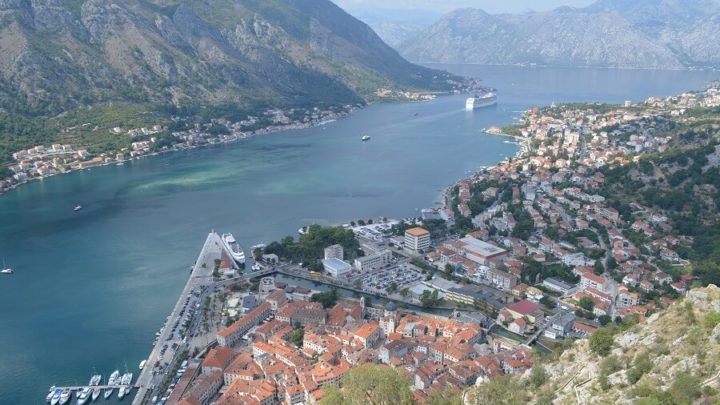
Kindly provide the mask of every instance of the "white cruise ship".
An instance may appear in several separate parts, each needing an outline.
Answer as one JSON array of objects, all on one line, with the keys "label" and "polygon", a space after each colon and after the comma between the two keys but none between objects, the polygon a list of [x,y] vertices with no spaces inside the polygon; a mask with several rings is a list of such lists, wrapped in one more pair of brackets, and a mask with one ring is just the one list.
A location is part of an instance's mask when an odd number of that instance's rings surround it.
[{"label": "white cruise ship", "polygon": [[465,106],[466,110],[472,110],[484,107],[495,105],[497,102],[497,95],[493,92],[486,92],[486,93],[467,98]]},{"label": "white cruise ship", "polygon": [[243,250],[237,242],[231,233],[226,233],[222,235],[222,239],[226,247],[229,251],[236,262],[240,265],[245,265],[245,255]]}]

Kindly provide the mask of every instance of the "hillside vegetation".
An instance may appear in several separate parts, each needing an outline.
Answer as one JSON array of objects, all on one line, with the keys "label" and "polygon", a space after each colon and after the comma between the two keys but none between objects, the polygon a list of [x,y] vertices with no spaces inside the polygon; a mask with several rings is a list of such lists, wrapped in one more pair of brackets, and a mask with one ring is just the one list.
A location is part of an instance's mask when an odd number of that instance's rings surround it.
[{"label": "hillside vegetation", "polygon": [[496,404],[518,405],[523,404],[632,404],[653,405],[718,404],[720,384],[720,288],[711,285],[705,288],[692,290],[685,299],[639,323],[629,322],[599,329],[590,338],[576,341],[563,352],[547,358],[521,376],[506,377],[472,388],[466,397],[465,405]]}]

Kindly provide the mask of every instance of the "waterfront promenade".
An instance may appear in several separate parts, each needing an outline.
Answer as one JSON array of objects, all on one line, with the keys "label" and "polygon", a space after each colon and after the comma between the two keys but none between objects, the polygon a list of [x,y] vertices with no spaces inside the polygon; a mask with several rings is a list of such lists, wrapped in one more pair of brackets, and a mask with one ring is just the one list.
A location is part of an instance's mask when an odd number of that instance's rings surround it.
[{"label": "waterfront promenade", "polygon": [[[178,336],[174,336],[171,326],[180,320],[184,311],[185,304],[193,292],[199,292],[213,283],[213,272],[215,260],[222,258],[223,246],[222,241],[219,235],[213,231],[209,234],[194,266],[191,274],[159,337],[148,358],[145,367],[142,371],[136,383],[138,390],[132,405],[138,405],[147,403],[149,398],[157,394],[156,390],[160,389],[167,372],[171,369],[177,358],[186,349],[186,342]],[[177,349],[169,349],[164,354],[162,348],[173,343],[178,343]]]}]

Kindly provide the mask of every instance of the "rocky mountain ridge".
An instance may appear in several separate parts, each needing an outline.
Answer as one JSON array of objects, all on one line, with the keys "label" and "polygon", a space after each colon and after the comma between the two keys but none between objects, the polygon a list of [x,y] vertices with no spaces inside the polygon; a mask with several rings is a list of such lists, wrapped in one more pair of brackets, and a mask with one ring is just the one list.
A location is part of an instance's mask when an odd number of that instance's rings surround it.
[{"label": "rocky mountain ridge", "polygon": [[398,47],[402,55],[415,62],[567,66],[655,69],[720,68],[720,42],[708,40],[720,34],[720,6],[716,0],[600,0],[585,8],[562,7],[548,12],[492,15],[478,9],[463,9],[452,12],[416,36]]},{"label": "rocky mountain ridge", "polygon": [[9,112],[28,114],[58,113],[73,108],[118,101],[181,104],[218,104],[294,106],[346,104],[360,103],[379,87],[443,90],[450,87],[446,81],[451,75],[410,64],[383,42],[368,26],[352,17],[327,0],[134,0],[116,1],[94,0],[0,0],[0,101],[0,107]]}]

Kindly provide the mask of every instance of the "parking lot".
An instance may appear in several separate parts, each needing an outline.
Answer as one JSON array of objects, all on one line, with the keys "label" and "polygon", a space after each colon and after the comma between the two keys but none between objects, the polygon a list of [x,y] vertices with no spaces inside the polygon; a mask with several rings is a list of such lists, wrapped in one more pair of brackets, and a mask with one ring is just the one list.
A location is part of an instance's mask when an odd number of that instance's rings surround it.
[{"label": "parking lot", "polygon": [[387,295],[386,289],[395,283],[398,291],[408,285],[424,279],[425,276],[410,265],[403,263],[401,264],[392,266],[388,268],[384,268],[373,272],[363,274],[355,279],[354,283],[359,279],[363,290],[380,295]]}]

